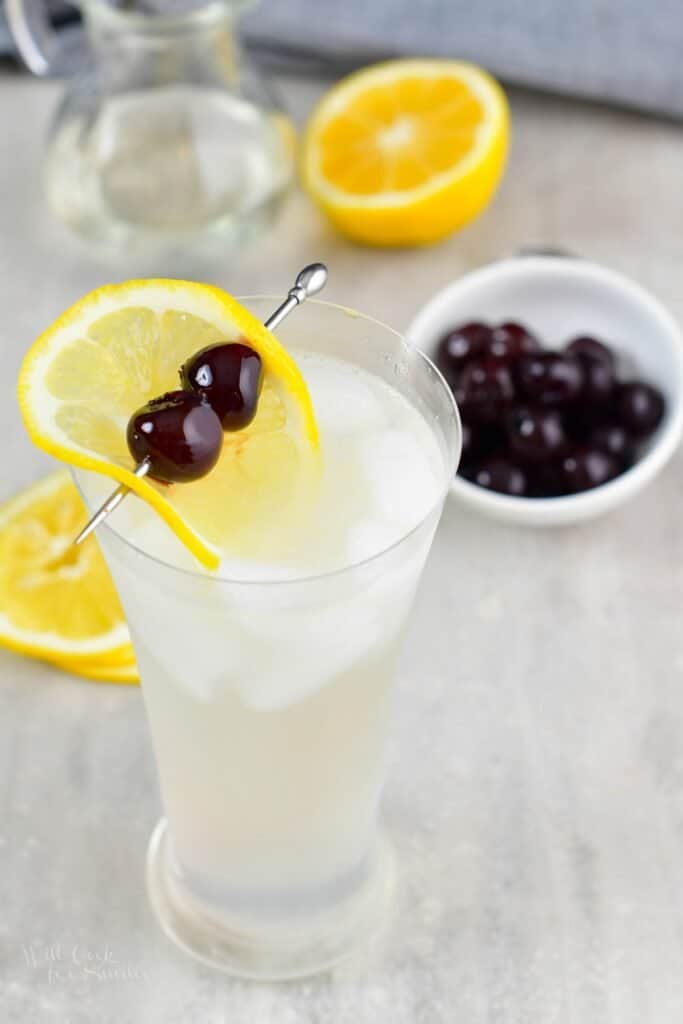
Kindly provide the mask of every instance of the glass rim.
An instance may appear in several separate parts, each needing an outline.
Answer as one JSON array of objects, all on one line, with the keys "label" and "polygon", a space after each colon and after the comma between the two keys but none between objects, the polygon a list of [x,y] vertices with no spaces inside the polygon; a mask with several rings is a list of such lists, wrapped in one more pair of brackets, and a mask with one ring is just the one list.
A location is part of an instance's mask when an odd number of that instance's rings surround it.
[{"label": "glass rim", "polygon": [[[422,367],[437,380],[447,398],[447,403],[451,408],[456,437],[451,456],[444,468],[444,482],[437,497],[423,516],[412,526],[389,545],[362,559],[328,570],[305,575],[271,579],[243,579],[221,575],[206,569],[190,569],[170,563],[149,553],[119,532],[107,521],[98,528],[109,533],[142,558],[173,573],[186,577],[204,579],[211,582],[241,586],[272,587],[314,583],[362,569],[393,551],[418,532],[445,500],[458,465],[462,443],[462,426],[459,411],[451,390],[440,370],[421,348],[413,344],[401,333],[378,319],[337,303],[308,299],[305,306],[319,306],[329,308],[374,324],[398,339],[403,349],[415,355]],[[238,301],[245,304],[257,301],[267,301],[275,305],[281,303],[282,297],[265,294],[237,296]],[[75,472],[83,467],[70,466],[71,473],[78,490],[85,503],[85,497]]]}]

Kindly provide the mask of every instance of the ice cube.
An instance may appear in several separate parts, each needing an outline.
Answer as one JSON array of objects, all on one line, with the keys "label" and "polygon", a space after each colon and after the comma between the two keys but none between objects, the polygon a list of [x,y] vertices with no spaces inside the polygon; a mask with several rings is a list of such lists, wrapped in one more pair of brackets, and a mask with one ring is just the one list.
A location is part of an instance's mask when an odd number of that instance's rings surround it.
[{"label": "ice cube", "polygon": [[395,429],[373,433],[363,440],[360,455],[370,492],[373,517],[381,521],[398,524],[404,529],[410,529],[419,522],[436,502],[439,496],[439,482],[420,440],[411,432]]},{"label": "ice cube", "polygon": [[387,423],[384,403],[378,395],[376,386],[371,386],[364,377],[352,367],[339,363],[332,374],[328,366],[318,372],[313,364],[305,369],[318,424],[322,431],[344,434],[381,430]]},{"label": "ice cube", "polygon": [[[146,674],[162,672],[190,696],[200,701],[209,701],[231,684],[231,680],[245,672],[245,659],[239,633],[234,628],[218,591],[220,584],[206,577],[187,573],[168,574],[167,568],[161,574],[155,564],[147,565],[134,552],[126,553],[119,548],[108,562],[121,597],[134,641],[139,637],[140,665],[143,681]],[[105,536],[103,546],[105,557],[111,550],[111,544],[121,544]]]},{"label": "ice cube", "polygon": [[[233,683],[245,705],[253,710],[264,712],[280,710],[303,700],[328,685],[391,642],[406,617],[431,539],[431,531],[427,530],[412,538],[403,549],[395,550],[379,561],[351,571],[318,580],[269,588],[241,588],[239,593],[233,590],[233,603],[230,613],[232,626],[239,634],[242,654],[248,658],[248,671],[234,676]],[[368,545],[384,544],[389,536],[386,525],[374,523],[364,541]]]},{"label": "ice cube", "polygon": [[307,609],[280,609],[277,613],[268,614],[262,609],[258,617],[242,624],[248,645],[258,650],[258,661],[245,676],[234,680],[243,703],[253,710],[264,712],[279,710],[297,703],[331,683],[373,650],[382,640],[381,623],[374,609],[361,600],[347,600],[319,607],[311,606]]}]

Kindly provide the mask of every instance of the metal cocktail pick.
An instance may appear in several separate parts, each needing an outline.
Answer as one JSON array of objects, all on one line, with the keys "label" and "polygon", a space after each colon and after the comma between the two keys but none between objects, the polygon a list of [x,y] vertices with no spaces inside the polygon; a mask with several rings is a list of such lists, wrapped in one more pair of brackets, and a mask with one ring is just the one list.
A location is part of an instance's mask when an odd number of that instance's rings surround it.
[{"label": "metal cocktail pick", "polygon": [[[265,322],[265,326],[271,330],[277,327],[291,312],[308,298],[318,293],[325,286],[328,274],[326,266],[322,263],[313,263],[303,268],[297,276],[294,285],[289,291],[286,299]],[[77,545],[84,540],[112,513],[131,490],[127,485],[121,484],[107,499],[92,517],[73,542]],[[135,469],[135,476],[142,478],[150,471],[150,463],[144,459]]]}]

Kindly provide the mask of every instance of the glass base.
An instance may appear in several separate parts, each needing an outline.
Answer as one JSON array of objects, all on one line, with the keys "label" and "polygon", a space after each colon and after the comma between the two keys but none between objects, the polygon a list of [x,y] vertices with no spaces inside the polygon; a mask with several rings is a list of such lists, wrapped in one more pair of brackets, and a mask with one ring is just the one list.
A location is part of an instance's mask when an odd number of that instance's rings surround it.
[{"label": "glass base", "polygon": [[161,819],[151,837],[147,857],[147,886],[151,905],[165,933],[183,950],[207,965],[239,977],[260,980],[285,980],[311,975],[330,968],[376,935],[386,920],[395,881],[395,864],[392,847],[381,834],[372,854],[352,885],[347,884],[331,905],[305,912],[299,910],[274,920],[226,912],[217,904],[201,898],[187,884],[174,859],[166,819]]}]

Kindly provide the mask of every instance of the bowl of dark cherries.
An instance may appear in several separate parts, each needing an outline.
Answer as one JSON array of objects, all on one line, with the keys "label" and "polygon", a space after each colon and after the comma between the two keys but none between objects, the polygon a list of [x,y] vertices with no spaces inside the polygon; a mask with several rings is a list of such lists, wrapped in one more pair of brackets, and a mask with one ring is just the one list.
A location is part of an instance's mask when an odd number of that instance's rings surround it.
[{"label": "bowl of dark cherries", "polygon": [[462,456],[452,491],[456,496],[492,516],[529,525],[566,525],[606,512],[639,491],[663,465],[678,444],[683,428],[683,345],[677,325],[653,297],[622,276],[582,260],[553,257],[529,257],[503,261],[473,272],[440,292],[421,310],[408,331],[409,337],[435,361],[453,392],[462,421]]}]

